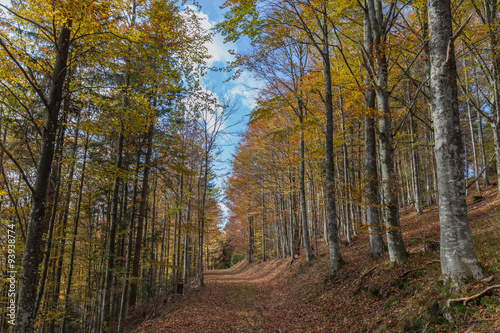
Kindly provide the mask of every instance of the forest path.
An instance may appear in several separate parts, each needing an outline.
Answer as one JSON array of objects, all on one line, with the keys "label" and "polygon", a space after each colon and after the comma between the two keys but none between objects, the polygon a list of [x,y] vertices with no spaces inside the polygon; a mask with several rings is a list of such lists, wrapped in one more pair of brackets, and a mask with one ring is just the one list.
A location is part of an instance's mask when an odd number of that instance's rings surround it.
[{"label": "forest path", "polygon": [[142,326],[137,332],[187,332],[191,333],[206,332],[330,332],[325,323],[324,316],[318,307],[296,299],[288,292],[287,287],[274,278],[282,265],[287,264],[283,262],[257,272],[245,269],[245,265],[241,264],[227,270],[209,271],[205,273],[206,286],[198,291],[194,291],[167,314],[155,321]]}]

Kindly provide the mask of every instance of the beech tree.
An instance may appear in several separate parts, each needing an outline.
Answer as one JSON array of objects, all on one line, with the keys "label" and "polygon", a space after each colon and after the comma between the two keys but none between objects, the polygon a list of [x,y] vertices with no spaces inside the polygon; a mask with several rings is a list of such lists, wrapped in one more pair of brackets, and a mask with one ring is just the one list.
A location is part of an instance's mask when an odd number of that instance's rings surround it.
[{"label": "beech tree", "polygon": [[453,33],[450,2],[446,0],[431,0],[428,4],[431,74],[432,114],[435,133],[435,144],[439,198],[439,206],[441,231],[440,252],[442,272],[445,283],[451,282],[459,287],[467,278],[472,277],[478,279],[483,277],[482,269],[475,255],[469,226],[465,196],[464,163],[462,158],[463,150],[458,105],[457,71],[454,44],[463,26]]}]

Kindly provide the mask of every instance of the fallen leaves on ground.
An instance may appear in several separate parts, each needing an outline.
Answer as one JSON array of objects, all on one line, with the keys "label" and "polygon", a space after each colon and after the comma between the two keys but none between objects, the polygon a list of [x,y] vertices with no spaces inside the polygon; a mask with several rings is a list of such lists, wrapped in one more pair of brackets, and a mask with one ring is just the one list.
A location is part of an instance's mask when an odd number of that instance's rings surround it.
[{"label": "fallen leaves on ground", "polygon": [[[334,276],[329,278],[327,247],[322,241],[318,241],[319,256],[307,264],[301,255],[290,266],[290,258],[277,259],[249,264],[241,262],[229,270],[206,271],[206,285],[173,302],[169,299],[160,301],[161,305],[146,304],[135,319],[135,333],[172,332],[178,333],[239,332],[416,332],[500,332],[500,309],[492,308],[489,299],[500,299],[498,290],[484,297],[482,301],[470,302],[465,309],[443,310],[442,306],[450,296],[443,293],[443,282],[440,275],[439,248],[425,246],[425,240],[437,243],[439,239],[439,215],[437,207],[431,205],[419,217],[410,209],[400,212],[403,234],[410,256],[401,266],[389,267],[387,253],[379,258],[371,258],[369,254],[368,237],[361,227],[356,238],[349,246],[342,244],[343,257],[348,263]],[[498,271],[499,243],[500,200],[496,198],[497,191],[490,187],[488,191],[482,192],[484,199],[478,202],[469,201],[469,217],[476,244],[476,252],[489,278],[471,283],[462,289],[460,296],[464,296],[500,282]],[[447,311],[454,318],[452,324],[445,319]]]}]

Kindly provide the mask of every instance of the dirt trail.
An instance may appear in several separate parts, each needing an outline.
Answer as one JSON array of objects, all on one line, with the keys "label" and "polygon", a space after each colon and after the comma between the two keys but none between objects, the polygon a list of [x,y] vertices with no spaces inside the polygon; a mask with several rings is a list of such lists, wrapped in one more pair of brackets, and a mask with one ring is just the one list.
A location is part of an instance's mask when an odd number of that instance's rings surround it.
[{"label": "dirt trail", "polygon": [[278,272],[286,266],[285,260],[268,264],[257,272],[248,269],[242,264],[236,266],[231,269],[206,272],[206,286],[198,291],[194,291],[167,314],[156,320],[145,323],[137,332],[187,332],[191,333],[204,332],[330,332],[325,323],[324,316],[318,307],[295,299],[287,290],[286,286],[282,286],[273,279]]}]

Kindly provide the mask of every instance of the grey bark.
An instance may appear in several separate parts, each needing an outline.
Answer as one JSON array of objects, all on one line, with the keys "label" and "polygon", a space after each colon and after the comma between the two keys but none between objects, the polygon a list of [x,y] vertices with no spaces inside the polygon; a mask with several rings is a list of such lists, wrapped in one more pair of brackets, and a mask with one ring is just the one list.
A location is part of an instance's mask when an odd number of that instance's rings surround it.
[{"label": "grey bark", "polygon": [[415,210],[417,215],[421,215],[422,211],[421,203],[422,203],[421,195],[420,176],[419,177],[420,168],[417,150],[415,142],[416,140],[415,127],[415,123],[414,123],[412,114],[410,112],[409,119],[410,134],[411,136],[411,151],[412,165],[413,187],[413,197]]},{"label": "grey bark", "polygon": [[[482,117],[480,113],[478,113],[478,136],[480,148],[481,156],[481,164],[483,168],[487,168],[486,156],[484,142],[483,128],[483,124]],[[490,184],[488,179],[487,170],[482,171],[482,177],[481,179],[484,186],[489,186]]]},{"label": "grey bark", "polygon": [[469,276],[477,279],[483,276],[482,268],[477,259],[475,254],[469,227],[465,194],[464,165],[462,157],[463,152],[458,103],[457,74],[455,55],[452,36],[452,22],[450,0],[429,0],[428,5],[429,35],[430,45],[431,71],[432,115],[435,133],[435,149],[439,197],[440,226],[441,228],[440,255],[443,278],[445,283],[451,282],[459,287]]},{"label": "grey bark", "polygon": [[344,108],[343,104],[342,89],[339,88],[340,111],[342,134],[343,143],[342,144],[343,160],[343,164],[344,194],[343,194],[345,201],[345,221],[344,232],[348,244],[352,243],[351,231],[353,223],[353,216],[351,215],[352,209],[351,210],[350,195],[351,193],[350,188],[350,183],[348,151],[346,135],[346,129]]},{"label": "grey bark", "polygon": [[[299,166],[299,197],[301,209],[301,220],[305,253],[306,255],[306,261],[309,262],[313,257],[311,248],[310,239],[308,228],[307,207],[306,201],[305,182],[305,145],[303,129],[301,126],[300,131],[300,136],[299,155],[300,159]],[[298,98],[298,108],[299,122],[302,127],[304,119],[302,100]]]},{"label": "grey bark", "polygon": [[207,192],[208,179],[209,157],[210,152],[212,148],[213,141],[209,141],[207,130],[205,127],[205,144],[204,161],[203,184],[203,188],[201,200],[201,210],[198,215],[199,221],[199,226],[198,253],[199,257],[198,266],[198,275],[200,283],[200,287],[204,285],[203,264],[203,243],[204,239],[205,217],[205,211]]},{"label": "grey bark", "polygon": [[[374,256],[381,256],[384,250],[384,246],[380,222],[379,211],[380,202],[379,197],[376,142],[374,112],[376,95],[373,86],[372,80],[367,75],[366,86],[367,90],[365,94],[365,102],[366,110],[364,130],[365,134],[365,162],[364,166],[366,186],[366,200],[367,206],[366,210],[370,241],[370,253]],[[369,18],[365,10],[364,17],[364,46],[368,54],[372,54],[373,40],[370,28]]]},{"label": "grey bark", "polygon": [[[183,270],[183,282],[184,286],[188,287],[189,283],[190,273],[190,255],[189,257],[191,239],[190,238],[190,228],[187,228],[185,235],[184,242],[184,256],[183,265],[184,263]],[[191,196],[192,189],[191,183],[189,186],[188,196],[187,209],[186,224],[189,225],[191,224],[191,200],[192,194]]]},{"label": "grey bark", "polygon": [[326,5],[322,5],[322,19],[320,24],[323,46],[321,54],[323,62],[324,82],[325,118],[326,122],[325,145],[326,173],[327,224],[328,240],[330,259],[330,275],[339,270],[343,260],[341,256],[338,233],[336,206],[336,200],[334,195],[335,187],[335,176],[334,155],[333,132],[334,134],[333,121],[333,107],[332,84],[329,43],[329,31],[327,21],[327,10]]},{"label": "grey bark", "polygon": [[[471,112],[470,102],[467,102],[467,112],[469,124],[470,133],[471,137],[471,149],[473,154],[474,177],[478,177],[479,173],[478,166],[478,162],[476,150],[474,127]],[[477,193],[481,191],[480,186],[480,181],[475,181]]]},{"label": "grey bark", "polygon": [[381,164],[381,172],[383,188],[384,202],[383,206],[386,229],[388,250],[391,263],[396,264],[400,264],[406,258],[407,254],[403,241],[399,221],[398,198],[398,187],[394,164],[394,157],[393,138],[391,124],[391,112],[389,104],[390,93],[388,87],[388,65],[386,55],[386,38],[389,31],[391,22],[395,18],[392,16],[395,10],[389,10],[386,17],[384,17],[382,1],[378,0],[366,0],[367,17],[370,23],[370,27],[369,31],[372,35],[373,43],[373,54],[374,64],[371,68],[373,82],[377,86],[376,93],[378,107],[382,114],[379,119],[379,133]]}]

